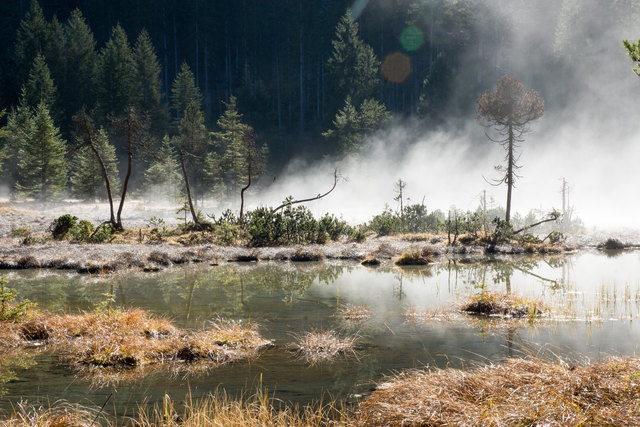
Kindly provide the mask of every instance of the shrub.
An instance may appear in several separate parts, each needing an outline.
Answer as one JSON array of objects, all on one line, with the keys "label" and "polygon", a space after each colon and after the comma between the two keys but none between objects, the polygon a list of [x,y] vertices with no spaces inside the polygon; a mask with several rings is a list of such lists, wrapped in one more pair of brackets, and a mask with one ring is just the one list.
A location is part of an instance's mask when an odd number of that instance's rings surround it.
[{"label": "shrub", "polygon": [[12,226],[11,232],[11,236],[14,237],[19,237],[23,238],[30,237],[32,232],[31,231],[28,227],[14,227]]},{"label": "shrub", "polygon": [[28,300],[25,300],[19,303],[12,302],[18,297],[18,292],[14,290],[4,287],[8,282],[4,277],[4,275],[0,275],[0,321],[11,321],[19,319],[27,315],[30,308],[34,307],[37,304],[32,303]]},{"label": "shrub", "polygon": [[386,206],[383,212],[373,217],[367,228],[375,232],[380,236],[384,236],[399,233],[403,231],[402,219],[398,216],[387,206]]},{"label": "shrub", "polygon": [[78,218],[69,214],[64,214],[53,221],[49,228],[55,240],[60,240],[66,237],[68,233],[76,227],[76,222]]}]

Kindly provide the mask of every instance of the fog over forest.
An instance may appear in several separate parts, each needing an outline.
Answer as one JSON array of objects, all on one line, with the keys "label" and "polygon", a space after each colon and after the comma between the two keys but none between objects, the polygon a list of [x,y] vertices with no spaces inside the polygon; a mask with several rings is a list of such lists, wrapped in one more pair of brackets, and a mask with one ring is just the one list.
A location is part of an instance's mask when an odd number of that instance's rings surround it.
[{"label": "fog over forest", "polygon": [[[485,190],[489,209],[504,206],[506,187],[488,184],[499,175],[493,167],[504,163],[504,150],[485,135],[496,136],[477,121],[476,98],[494,87],[500,76],[511,74],[543,97],[545,114],[531,125],[519,150],[520,176],[514,184],[513,210],[523,216],[533,209],[543,213],[562,206],[562,179],[568,181],[568,202],[586,226],[640,228],[639,203],[633,192],[639,173],[640,143],[632,125],[640,83],[621,41],[640,37],[640,29],[634,25],[640,15],[640,1],[571,0],[501,1],[475,0],[376,0],[264,3],[251,1],[215,5],[195,0],[187,2],[157,1],[151,10],[143,0],[127,7],[69,0],[42,2],[43,15],[56,35],[76,7],[95,35],[96,71],[84,97],[69,79],[70,65],[54,63],[66,53],[48,45],[51,52],[42,51],[58,93],[49,112],[69,148],[74,140],[72,117],[82,104],[92,113],[96,126],[104,126],[115,151],[120,184],[126,171],[126,142],[110,127],[110,118],[122,113],[118,98],[109,108],[100,75],[106,75],[104,53],[114,25],[121,24],[133,49],[139,31],[147,29],[157,57],[158,104],[152,114],[151,132],[157,148],[164,135],[176,136],[181,113],[170,100],[183,63],[190,69],[201,94],[201,107],[207,131],[220,132],[218,120],[232,96],[238,97],[238,111],[255,131],[255,144],[268,150],[264,167],[246,196],[247,207],[276,206],[289,194],[297,198],[314,196],[331,188],[335,167],[342,177],[332,195],[308,205],[314,214],[333,213],[352,223],[362,223],[388,205],[396,209],[394,182],[404,180],[409,203],[425,203],[428,210],[477,209]],[[336,26],[349,7],[363,43],[370,45],[381,67],[375,72],[381,83],[371,88],[371,96],[389,112],[389,120],[360,133],[355,149],[343,150],[340,140],[326,135],[345,101],[343,92],[337,95],[330,62],[334,49]],[[34,52],[20,50],[20,29],[34,6],[23,0],[5,2],[1,38],[7,48],[2,53],[0,104],[11,115],[20,101],[20,90],[27,82]],[[196,204],[208,212],[239,208],[239,181],[231,184],[222,144],[214,136],[213,150],[219,158],[219,176],[200,182],[198,165],[192,165]],[[11,158],[17,154],[5,137],[2,195],[21,200],[20,181]],[[157,196],[158,190],[145,184],[145,172],[154,162],[137,154],[130,184],[135,198]],[[65,186],[66,197],[81,199],[70,180]]]}]

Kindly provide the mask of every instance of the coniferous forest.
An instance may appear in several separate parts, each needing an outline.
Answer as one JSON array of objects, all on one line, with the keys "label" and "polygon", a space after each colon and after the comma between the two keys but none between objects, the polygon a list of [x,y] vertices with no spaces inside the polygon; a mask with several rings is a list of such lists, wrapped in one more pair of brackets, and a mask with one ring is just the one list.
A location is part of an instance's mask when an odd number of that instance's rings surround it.
[{"label": "coniferous forest", "polygon": [[[539,91],[550,109],[565,105],[576,87],[554,83],[579,70],[588,61],[579,54],[575,41],[589,38],[595,24],[585,21],[599,5],[597,1],[584,4],[546,0],[527,5],[504,1],[499,5],[483,0],[372,0],[368,2],[325,0],[314,2],[265,1],[156,1],[152,2],[42,1],[19,0],[3,3],[0,31],[0,106],[3,110],[2,179],[13,197],[49,200],[68,195],[81,199],[107,199],[103,175],[110,177],[111,191],[153,192],[165,196],[183,195],[183,174],[189,180],[194,199],[235,197],[251,175],[254,181],[267,174],[275,177],[291,159],[339,158],[359,151],[368,135],[398,119],[415,118],[421,127],[431,129],[475,116],[475,100],[486,89],[494,86],[500,75],[526,70],[525,83]],[[548,19],[549,31],[538,31],[523,42],[517,16],[529,13]],[[633,16],[625,2],[614,2],[605,17],[619,24]],[[524,43],[529,50],[526,68],[514,54]]]}]

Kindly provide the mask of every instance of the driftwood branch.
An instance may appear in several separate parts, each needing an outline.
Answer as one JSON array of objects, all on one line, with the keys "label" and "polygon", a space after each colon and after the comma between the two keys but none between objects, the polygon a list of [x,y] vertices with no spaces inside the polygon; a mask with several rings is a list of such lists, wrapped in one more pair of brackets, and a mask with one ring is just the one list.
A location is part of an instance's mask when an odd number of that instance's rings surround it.
[{"label": "driftwood branch", "polygon": [[316,200],[323,198],[328,195],[336,188],[339,175],[338,174],[338,169],[334,169],[334,181],[333,185],[330,190],[323,194],[318,194],[317,196],[309,198],[289,201],[287,201],[274,209],[273,212],[276,212],[284,208],[292,205],[297,204],[308,202]]},{"label": "driftwood branch", "polygon": [[513,235],[520,233],[520,232],[528,230],[542,224],[547,222],[556,221],[560,216],[559,212],[555,211],[554,211],[549,214],[548,218],[542,220],[528,226],[523,227],[513,232]]}]

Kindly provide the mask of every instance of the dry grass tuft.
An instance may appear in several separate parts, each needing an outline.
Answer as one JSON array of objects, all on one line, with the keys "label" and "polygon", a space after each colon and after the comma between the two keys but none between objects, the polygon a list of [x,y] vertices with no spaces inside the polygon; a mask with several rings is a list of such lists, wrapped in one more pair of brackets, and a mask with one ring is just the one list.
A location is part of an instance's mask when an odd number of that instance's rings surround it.
[{"label": "dry grass tuft", "polygon": [[361,265],[366,266],[377,266],[381,264],[381,261],[377,258],[373,256],[369,255],[371,256],[368,256],[360,262]]},{"label": "dry grass tuft", "polygon": [[365,305],[360,305],[346,304],[339,307],[337,314],[340,318],[346,321],[353,322],[359,322],[363,321],[367,319],[371,316],[371,310]]},{"label": "dry grass tuft", "polygon": [[29,405],[28,402],[20,402],[14,407],[12,412],[7,419],[0,420],[0,425],[8,427],[13,426],[54,427],[78,427],[91,426],[96,418],[97,413],[89,410],[78,405],[74,405],[64,402],[58,402],[47,408],[41,405]]},{"label": "dry grass tuft", "polygon": [[456,313],[450,309],[442,308],[429,309],[423,312],[417,311],[413,305],[405,308],[404,312],[405,320],[408,323],[412,324],[432,321],[436,322],[457,320]]},{"label": "dry grass tuft", "polygon": [[519,297],[509,293],[501,293],[484,290],[481,292],[472,296],[460,306],[461,311],[472,314],[519,318],[526,317],[532,319],[540,317],[544,312],[548,311],[547,307],[539,300]]},{"label": "dry grass tuft", "polygon": [[330,330],[326,331],[318,330],[306,333],[297,337],[297,341],[295,345],[295,351],[308,362],[314,364],[321,361],[330,359],[339,355],[355,355],[355,342],[359,337],[356,335],[345,337],[339,336],[336,331]]},{"label": "dry grass tuft", "polygon": [[399,266],[426,265],[432,263],[437,252],[431,248],[426,247],[419,249],[411,248],[404,252],[395,260],[395,264]]},{"label": "dry grass tuft", "polygon": [[337,425],[342,426],[351,424],[345,409],[340,407],[335,401],[325,405],[319,404],[314,404],[303,407],[279,405],[276,401],[263,392],[259,392],[249,398],[233,399],[223,392],[216,393],[198,401],[194,402],[189,399],[184,410],[179,412],[175,409],[173,401],[166,395],[162,405],[151,408],[143,407],[139,409],[136,424],[142,427],[162,425],[168,427],[184,426],[189,427],[212,426],[237,427],[286,426],[316,427]]},{"label": "dry grass tuft", "polygon": [[605,362],[577,367],[561,363],[552,363],[539,360],[510,359],[501,365],[491,365],[469,371],[451,369],[406,372],[379,386],[377,390],[359,406],[356,416],[358,422],[367,425],[437,426],[442,425],[488,426],[523,425],[613,425],[617,426],[640,425],[640,360],[632,358],[611,358]]},{"label": "dry grass tuft", "polygon": [[304,248],[298,248],[295,253],[291,256],[290,260],[297,262],[305,262],[322,261],[325,257],[323,253],[319,250],[310,249]]},{"label": "dry grass tuft", "polygon": [[[254,325],[247,325],[240,322],[219,320],[212,322],[207,329],[199,331],[186,331],[178,329],[169,320],[157,317],[141,309],[130,309],[122,311],[94,312],[73,315],[53,315],[44,313],[20,322],[3,322],[0,334],[0,343],[16,346],[29,344],[36,340],[62,350],[62,359],[77,369],[79,373],[100,377],[105,382],[133,377],[122,369],[177,361],[188,362],[200,360],[217,363],[222,363],[252,356],[256,351],[272,343],[260,335]],[[105,372],[102,368],[111,368],[111,372]]]}]

